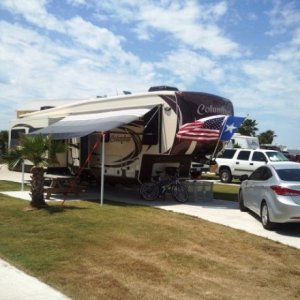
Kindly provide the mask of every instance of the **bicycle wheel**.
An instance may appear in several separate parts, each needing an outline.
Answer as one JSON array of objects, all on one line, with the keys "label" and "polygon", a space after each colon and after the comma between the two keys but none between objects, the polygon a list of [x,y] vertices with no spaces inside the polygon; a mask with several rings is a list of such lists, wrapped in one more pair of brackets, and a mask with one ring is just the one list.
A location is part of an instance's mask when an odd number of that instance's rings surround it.
[{"label": "bicycle wheel", "polygon": [[150,201],[152,201],[158,198],[159,194],[159,187],[156,183],[152,182],[144,182],[140,187],[140,194],[143,199]]},{"label": "bicycle wheel", "polygon": [[181,203],[183,203],[187,202],[189,197],[188,192],[185,186],[179,183],[177,183],[172,186],[172,190],[171,190],[173,198],[177,201]]}]

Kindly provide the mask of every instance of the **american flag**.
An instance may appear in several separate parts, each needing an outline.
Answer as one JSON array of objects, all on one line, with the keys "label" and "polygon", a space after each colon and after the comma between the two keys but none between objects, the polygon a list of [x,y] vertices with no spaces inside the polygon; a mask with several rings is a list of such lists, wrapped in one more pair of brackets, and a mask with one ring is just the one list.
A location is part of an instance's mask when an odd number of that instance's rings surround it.
[{"label": "american flag", "polygon": [[176,137],[181,140],[194,141],[201,142],[218,140],[219,136],[225,117],[224,115],[216,115],[197,120],[194,122],[185,124],[180,127],[178,133],[177,131]]}]

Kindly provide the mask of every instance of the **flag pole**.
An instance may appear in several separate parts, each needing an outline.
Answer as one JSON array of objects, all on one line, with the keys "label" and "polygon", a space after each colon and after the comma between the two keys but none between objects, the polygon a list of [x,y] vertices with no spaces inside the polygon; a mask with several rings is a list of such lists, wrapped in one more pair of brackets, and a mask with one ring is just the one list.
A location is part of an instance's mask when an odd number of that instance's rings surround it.
[{"label": "flag pole", "polygon": [[221,137],[224,131],[226,123],[229,117],[230,116],[226,116],[224,119],[224,125],[222,127],[222,131],[220,133],[217,143],[212,156],[210,161],[212,161],[212,159],[213,159],[215,155],[221,139]]}]

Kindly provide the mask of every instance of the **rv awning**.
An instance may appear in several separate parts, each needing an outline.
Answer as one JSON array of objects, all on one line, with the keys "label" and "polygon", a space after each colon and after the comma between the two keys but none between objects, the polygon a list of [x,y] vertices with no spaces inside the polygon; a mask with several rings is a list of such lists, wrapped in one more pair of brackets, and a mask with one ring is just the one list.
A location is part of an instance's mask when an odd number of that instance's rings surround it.
[{"label": "rv awning", "polygon": [[104,132],[127,124],[135,120],[149,112],[153,107],[144,107],[146,108],[131,109],[127,109],[111,111],[100,113],[70,115],[51,125],[42,129],[32,132],[31,134],[36,134],[51,135],[53,139],[66,139],[76,137],[80,137],[85,136],[94,132]]}]

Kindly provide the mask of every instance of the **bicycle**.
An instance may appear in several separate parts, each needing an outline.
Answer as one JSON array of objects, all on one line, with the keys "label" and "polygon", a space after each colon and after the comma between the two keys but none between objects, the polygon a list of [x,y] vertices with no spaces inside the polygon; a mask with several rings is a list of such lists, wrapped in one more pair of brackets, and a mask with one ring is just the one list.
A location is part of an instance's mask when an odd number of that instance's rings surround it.
[{"label": "bicycle", "polygon": [[[176,174],[165,179],[161,179],[160,175],[152,177],[152,181],[142,183],[140,187],[140,194],[143,199],[150,201],[163,197],[167,192],[170,193],[175,200],[181,203],[184,203],[188,201],[189,196],[187,188],[180,182],[178,174]],[[161,173],[160,171],[156,173]]]}]

